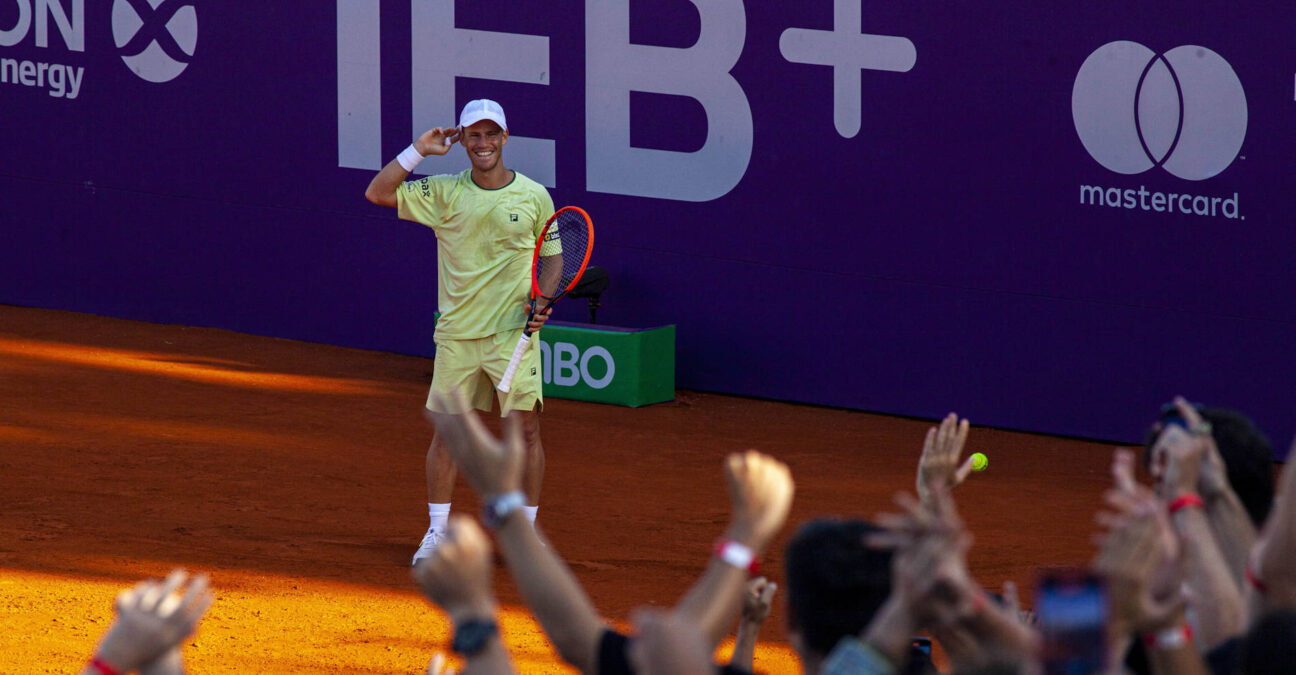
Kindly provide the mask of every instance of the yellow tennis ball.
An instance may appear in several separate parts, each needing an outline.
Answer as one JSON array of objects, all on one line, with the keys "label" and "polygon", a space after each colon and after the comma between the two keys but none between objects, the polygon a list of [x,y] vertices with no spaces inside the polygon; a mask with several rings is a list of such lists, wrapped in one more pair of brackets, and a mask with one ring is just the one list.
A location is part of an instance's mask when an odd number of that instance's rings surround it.
[{"label": "yellow tennis ball", "polygon": [[972,467],[974,471],[982,471],[986,469],[988,465],[988,459],[985,454],[979,452],[972,454]]}]

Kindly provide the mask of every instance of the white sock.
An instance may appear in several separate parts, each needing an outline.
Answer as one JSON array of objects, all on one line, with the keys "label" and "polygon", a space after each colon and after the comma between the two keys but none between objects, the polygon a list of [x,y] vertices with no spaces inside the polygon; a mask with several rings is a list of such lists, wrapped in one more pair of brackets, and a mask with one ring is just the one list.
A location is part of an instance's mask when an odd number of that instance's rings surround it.
[{"label": "white sock", "polygon": [[530,523],[534,525],[537,515],[538,509],[538,505],[534,506],[524,506],[523,509]]},{"label": "white sock", "polygon": [[430,520],[430,525],[429,530],[444,533],[446,529],[451,508],[451,503],[445,503],[439,504],[429,503],[428,508]]}]

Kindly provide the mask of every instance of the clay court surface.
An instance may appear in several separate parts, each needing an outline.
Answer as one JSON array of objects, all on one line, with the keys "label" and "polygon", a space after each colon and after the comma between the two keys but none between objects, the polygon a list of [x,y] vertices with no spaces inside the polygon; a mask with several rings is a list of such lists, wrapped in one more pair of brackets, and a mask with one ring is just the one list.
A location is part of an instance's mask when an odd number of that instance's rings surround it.
[{"label": "clay court surface", "polygon": [[[433,652],[448,650],[447,622],[412,586],[407,565],[426,524],[422,458],[431,433],[420,414],[434,362],[428,359],[244,335],[221,330],[147,324],[57,311],[0,306],[0,673],[76,672],[111,621],[111,601],[118,589],[178,566],[211,574],[218,600],[183,653],[191,673],[421,672]],[[798,485],[790,523],[773,548],[778,552],[796,524],[823,513],[868,516],[889,508],[896,490],[910,490],[927,421],[682,391],[675,402],[634,409],[550,399],[541,428],[549,459],[539,522],[608,620],[620,622],[638,605],[672,605],[698,575],[729,516],[720,463],[727,452],[754,447],[788,462]],[[990,468],[959,488],[956,498],[977,540],[969,556],[974,575],[990,589],[1009,579],[1028,586],[1033,566],[1083,564],[1091,557],[1092,515],[1108,482],[1109,445],[974,427],[969,450],[989,454]],[[527,614],[502,565],[497,576],[505,638],[520,672],[567,672]],[[759,672],[797,672],[786,642],[780,596],[754,663]],[[455,510],[475,512],[478,504],[461,480]],[[767,553],[763,570],[782,582],[780,556]]]}]

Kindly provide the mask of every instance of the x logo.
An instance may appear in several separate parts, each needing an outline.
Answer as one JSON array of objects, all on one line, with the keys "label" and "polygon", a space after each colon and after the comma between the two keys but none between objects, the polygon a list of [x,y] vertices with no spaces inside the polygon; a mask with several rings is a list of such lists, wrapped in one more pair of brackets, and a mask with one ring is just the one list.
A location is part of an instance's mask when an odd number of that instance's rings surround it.
[{"label": "x logo", "polygon": [[126,0],[143,22],[142,26],[126,44],[121,46],[122,55],[131,56],[142,53],[155,40],[161,49],[171,58],[182,63],[189,63],[192,57],[176,40],[167,27],[167,23],[184,7],[193,5],[192,0],[163,0],[155,10],[151,5],[149,0]]}]

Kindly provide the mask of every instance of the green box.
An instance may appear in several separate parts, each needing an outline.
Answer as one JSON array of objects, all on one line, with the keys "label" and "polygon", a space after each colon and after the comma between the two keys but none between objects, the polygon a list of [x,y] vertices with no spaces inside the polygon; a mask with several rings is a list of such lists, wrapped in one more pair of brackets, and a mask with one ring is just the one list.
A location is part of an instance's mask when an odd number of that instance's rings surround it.
[{"label": "green box", "polygon": [[675,325],[644,329],[634,329],[550,321],[539,332],[544,397],[548,397],[624,405],[632,407],[673,400],[675,396]]}]

